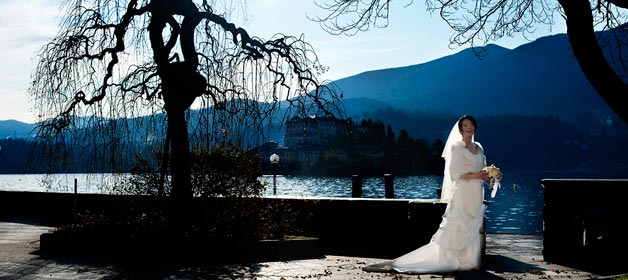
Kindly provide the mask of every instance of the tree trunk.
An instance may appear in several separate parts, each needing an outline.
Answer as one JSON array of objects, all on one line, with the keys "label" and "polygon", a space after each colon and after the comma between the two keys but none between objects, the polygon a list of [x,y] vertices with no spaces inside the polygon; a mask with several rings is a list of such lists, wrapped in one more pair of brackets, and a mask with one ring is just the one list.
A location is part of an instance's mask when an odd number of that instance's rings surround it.
[{"label": "tree trunk", "polygon": [[171,196],[173,204],[171,208],[171,222],[172,230],[178,235],[184,235],[187,231],[189,210],[190,202],[192,197],[190,161],[190,151],[187,126],[185,118],[185,111],[177,110],[168,110],[168,129],[170,134],[171,152],[171,161],[170,161],[172,185]]},{"label": "tree trunk", "polygon": [[558,1],[565,11],[567,28],[567,32],[572,48],[574,54],[585,76],[600,96],[621,119],[624,123],[628,124],[628,103],[622,101],[622,95],[628,94],[628,86],[616,73],[608,63],[602,52],[594,31],[592,11],[588,0],[560,0]]},{"label": "tree trunk", "polygon": [[171,148],[171,164],[172,186],[172,197],[192,197],[191,184],[191,175],[189,162],[190,152],[187,125],[185,118],[185,111],[172,110],[176,112],[168,111],[168,125],[170,134]]},{"label": "tree trunk", "polygon": [[[192,0],[151,0],[150,6],[151,16],[150,23],[148,27],[151,46],[158,73],[162,82],[161,86],[165,109],[168,116],[168,136],[170,140],[171,154],[170,165],[172,184],[171,197],[172,201],[170,222],[171,229],[176,234],[187,233],[192,191],[190,157],[190,147],[185,112],[192,104],[196,98],[204,93],[206,85],[206,79],[197,72],[198,60],[194,42],[195,29],[201,20],[198,9]],[[171,61],[171,52],[175,46],[179,40],[184,62],[177,59]],[[172,24],[175,14],[185,17],[178,31]],[[170,36],[164,41],[164,31],[170,24]]]}]

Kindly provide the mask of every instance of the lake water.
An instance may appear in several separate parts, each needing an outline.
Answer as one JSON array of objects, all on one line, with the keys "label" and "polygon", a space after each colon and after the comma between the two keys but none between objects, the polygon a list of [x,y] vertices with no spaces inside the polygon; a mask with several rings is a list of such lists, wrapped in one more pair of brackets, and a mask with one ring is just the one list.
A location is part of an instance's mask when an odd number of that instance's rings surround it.
[{"label": "lake water", "polygon": [[[542,214],[543,208],[543,189],[540,183],[541,178],[548,178],[535,172],[527,173],[507,173],[501,182],[503,186],[497,193],[495,198],[491,198],[489,188],[485,187],[485,198],[489,203],[486,215],[486,231],[492,233],[542,234],[543,230]],[[306,197],[351,197],[352,187],[351,178],[330,178],[306,177],[278,176],[276,180],[276,195],[281,196]],[[395,198],[410,199],[434,199],[438,198],[436,191],[442,184],[442,176],[409,176],[405,177],[395,177],[393,182]],[[385,198],[384,177],[363,178],[363,197],[374,198]],[[264,176],[261,180],[268,183],[266,194],[273,195],[273,176]]]},{"label": "lake water", "polygon": [[[490,190],[485,188],[485,199],[490,203],[487,212],[487,231],[491,233],[541,234],[543,229],[542,215],[543,211],[543,188],[539,181],[544,178],[601,178],[593,174],[588,174],[580,172],[569,173],[559,172],[507,172],[501,182],[502,186],[495,198],[489,198]],[[102,193],[101,186],[114,184],[121,179],[111,175],[95,174],[60,174],[55,176],[35,175],[0,175],[0,190],[73,192],[76,178],[77,191],[81,193]],[[273,192],[273,176],[263,176],[259,179],[267,184],[266,196],[301,197],[351,197],[351,178],[308,177],[296,176],[276,176],[276,193]],[[406,176],[404,177],[395,177],[393,182],[395,198],[410,199],[437,199],[436,189],[441,186],[442,176]],[[384,177],[370,177],[363,179],[363,197],[372,198],[385,198]]]}]

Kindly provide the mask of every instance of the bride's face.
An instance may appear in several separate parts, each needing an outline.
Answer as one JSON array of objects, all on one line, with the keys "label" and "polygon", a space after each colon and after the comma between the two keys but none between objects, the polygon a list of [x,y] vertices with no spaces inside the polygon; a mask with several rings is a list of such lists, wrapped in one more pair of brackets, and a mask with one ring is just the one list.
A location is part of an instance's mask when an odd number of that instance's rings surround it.
[{"label": "bride's face", "polygon": [[463,137],[463,138],[468,137],[472,137],[475,132],[476,128],[475,127],[473,124],[473,122],[467,119],[464,119],[462,122],[461,133]]}]

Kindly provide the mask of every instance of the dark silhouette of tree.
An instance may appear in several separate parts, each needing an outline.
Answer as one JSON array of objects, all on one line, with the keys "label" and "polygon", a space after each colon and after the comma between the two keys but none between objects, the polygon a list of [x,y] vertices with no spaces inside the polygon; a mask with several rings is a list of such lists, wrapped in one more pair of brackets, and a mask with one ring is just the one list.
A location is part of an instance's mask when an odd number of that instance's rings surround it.
[{"label": "dark silhouette of tree", "polygon": [[[601,97],[624,123],[628,124],[628,103],[622,101],[628,91],[628,86],[624,79],[628,71],[625,63],[624,52],[628,40],[627,17],[624,9],[628,8],[628,1],[616,0],[591,1],[587,0],[567,0],[547,1],[525,0],[453,1],[426,0],[428,11],[438,13],[450,26],[455,32],[451,39],[452,44],[461,46],[468,44],[472,46],[485,45],[489,42],[505,37],[510,37],[518,33],[525,37],[534,32],[539,24],[551,26],[554,22],[554,17],[557,13],[565,19],[567,27],[567,33],[574,54],[585,76]],[[335,34],[345,34],[352,35],[360,31],[366,31],[371,27],[387,27],[392,0],[322,0],[318,5],[329,12],[327,16],[320,18],[315,18],[328,33]],[[600,31],[609,30],[611,35],[605,37],[602,32],[595,34],[595,27]],[[609,57],[605,57],[603,49],[608,48]]]},{"label": "dark silhouette of tree", "polygon": [[386,127],[386,134],[385,138],[383,142],[383,166],[384,172],[389,173],[398,173],[398,168],[399,162],[395,159],[397,159],[397,154],[396,156],[395,148],[397,144],[395,134],[389,123]]},{"label": "dark silhouette of tree", "polygon": [[[312,48],[303,38],[278,34],[267,40],[251,36],[247,31],[229,21],[232,10],[239,10],[240,1],[144,0],[109,0],[93,1],[77,0],[64,3],[59,34],[41,49],[30,90],[39,116],[38,141],[46,145],[40,147],[41,155],[56,158],[58,162],[66,156],[64,149],[45,149],[61,142],[66,149],[87,148],[98,160],[92,163],[116,166],[120,158],[129,157],[144,147],[159,145],[165,148],[164,155],[170,155],[170,165],[166,160],[163,166],[170,166],[172,185],[171,196],[183,202],[192,195],[190,179],[190,141],[207,145],[225,138],[243,143],[245,137],[253,137],[278,118],[299,114],[339,114],[336,94],[332,88],[317,79],[318,74],[325,71]],[[200,109],[191,114],[189,109],[194,103]]]},{"label": "dark silhouette of tree", "polygon": [[417,160],[420,156],[418,153],[418,146],[415,140],[411,138],[407,130],[401,129],[397,138],[396,143],[397,151],[395,155],[397,159],[396,161],[398,165],[402,172],[407,172],[409,173],[416,170],[417,166]]}]

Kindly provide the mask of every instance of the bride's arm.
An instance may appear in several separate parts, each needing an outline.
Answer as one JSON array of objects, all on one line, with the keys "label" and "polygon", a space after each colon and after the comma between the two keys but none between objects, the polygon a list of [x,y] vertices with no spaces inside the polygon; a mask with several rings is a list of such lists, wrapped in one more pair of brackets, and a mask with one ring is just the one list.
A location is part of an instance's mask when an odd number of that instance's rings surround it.
[{"label": "bride's arm", "polygon": [[460,179],[464,179],[465,174],[464,165],[464,158],[463,154],[464,150],[464,146],[458,144],[454,144],[451,148],[451,158],[449,166],[449,173],[453,182]]},{"label": "bride's arm", "polygon": [[488,172],[482,170],[478,172],[473,172],[465,173],[462,177],[462,179],[481,179],[486,182],[488,183],[490,179],[488,176]]}]

